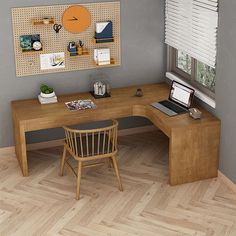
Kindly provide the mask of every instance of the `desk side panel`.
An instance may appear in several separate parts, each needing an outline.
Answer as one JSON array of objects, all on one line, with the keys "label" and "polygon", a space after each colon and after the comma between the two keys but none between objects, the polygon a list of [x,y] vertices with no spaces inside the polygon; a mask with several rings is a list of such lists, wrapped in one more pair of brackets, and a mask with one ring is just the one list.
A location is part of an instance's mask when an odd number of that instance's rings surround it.
[{"label": "desk side panel", "polygon": [[218,171],[219,156],[220,134],[220,122],[212,122],[212,124],[195,126],[183,128],[173,129],[170,140],[170,146],[169,159],[170,163],[169,167],[170,177],[170,184],[175,185],[187,183],[201,180],[211,178],[217,177]]},{"label": "desk side panel", "polygon": [[26,149],[26,143],[24,126],[19,119],[15,111],[15,109],[13,105],[12,106],[12,111],[13,127],[14,133],[15,149],[16,155],[22,172],[23,176],[28,176],[28,165]]}]

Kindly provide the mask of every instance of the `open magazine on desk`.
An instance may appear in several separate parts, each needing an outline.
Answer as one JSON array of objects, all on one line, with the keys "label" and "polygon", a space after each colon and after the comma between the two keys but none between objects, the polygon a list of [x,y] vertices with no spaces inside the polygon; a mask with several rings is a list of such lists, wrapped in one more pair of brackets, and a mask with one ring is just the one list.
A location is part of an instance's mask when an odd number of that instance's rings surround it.
[{"label": "open magazine on desk", "polygon": [[95,109],[96,107],[96,106],[92,100],[77,100],[68,102],[65,103],[67,107],[70,111],[84,110],[87,109]]}]

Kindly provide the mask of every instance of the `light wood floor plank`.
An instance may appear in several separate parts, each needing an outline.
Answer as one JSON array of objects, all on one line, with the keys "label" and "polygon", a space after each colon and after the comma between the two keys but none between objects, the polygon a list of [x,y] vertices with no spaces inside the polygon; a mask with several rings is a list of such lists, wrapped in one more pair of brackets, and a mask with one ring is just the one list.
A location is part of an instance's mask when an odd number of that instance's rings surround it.
[{"label": "light wood floor plank", "polygon": [[0,161],[0,236],[10,235],[23,236],[39,235],[54,236],[190,236],[236,236],[236,194],[220,178],[172,187],[168,185],[168,140],[159,130],[150,133],[122,136],[119,140],[119,164],[124,188],[124,192],[118,192],[114,171],[106,166],[92,168],[84,170],[81,186],[81,200],[75,201],[76,180],[68,170],[63,178],[58,175],[60,159],[62,154],[62,147],[56,147],[48,149],[29,151],[30,176],[26,178],[22,176],[15,156],[1,155]]}]

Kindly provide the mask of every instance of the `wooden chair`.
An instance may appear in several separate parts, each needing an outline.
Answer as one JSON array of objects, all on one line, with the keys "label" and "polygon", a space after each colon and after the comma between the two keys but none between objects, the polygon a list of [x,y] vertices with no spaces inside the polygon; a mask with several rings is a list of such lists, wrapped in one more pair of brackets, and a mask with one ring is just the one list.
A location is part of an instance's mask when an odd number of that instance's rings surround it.
[{"label": "wooden chair", "polygon": [[[119,170],[116,157],[117,153],[117,132],[118,122],[114,119],[111,126],[106,127],[97,129],[87,130],[83,130],[71,129],[67,127],[63,127],[65,131],[65,139],[63,155],[61,160],[60,175],[63,176],[64,174],[64,169],[65,163],[77,178],[77,184],[76,199],[78,200],[80,197],[80,186],[82,171],[82,167],[91,167],[102,164],[100,163],[85,164],[99,160],[107,158],[106,160],[111,163],[114,168],[115,172],[118,182],[119,190],[123,191]],[[69,162],[67,156],[67,151],[78,163],[78,168],[73,168]]]}]

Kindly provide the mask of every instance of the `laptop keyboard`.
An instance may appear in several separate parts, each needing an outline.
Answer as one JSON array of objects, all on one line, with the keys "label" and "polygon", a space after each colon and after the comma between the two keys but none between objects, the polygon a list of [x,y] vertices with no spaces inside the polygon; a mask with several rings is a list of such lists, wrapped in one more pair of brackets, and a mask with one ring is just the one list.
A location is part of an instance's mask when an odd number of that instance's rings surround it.
[{"label": "laptop keyboard", "polygon": [[183,108],[179,106],[178,106],[171,102],[167,100],[163,101],[159,102],[159,103],[173,111],[177,113],[185,112],[187,110]]}]

